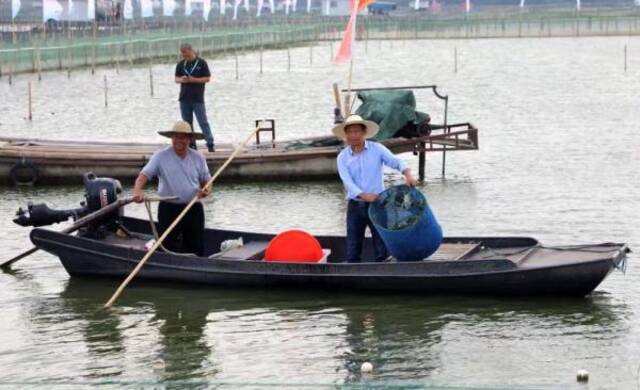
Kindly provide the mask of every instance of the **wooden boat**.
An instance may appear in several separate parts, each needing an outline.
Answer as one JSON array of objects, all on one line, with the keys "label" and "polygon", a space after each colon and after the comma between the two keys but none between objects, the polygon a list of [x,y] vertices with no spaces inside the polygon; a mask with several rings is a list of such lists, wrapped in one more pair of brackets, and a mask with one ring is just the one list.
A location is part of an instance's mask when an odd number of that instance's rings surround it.
[{"label": "wooden boat", "polygon": [[[67,141],[0,137],[0,184],[79,184],[83,173],[91,171],[98,176],[109,176],[125,181],[133,181],[154,152],[167,145],[158,143],[131,143]],[[285,141],[262,142],[258,140],[235,158],[222,175],[222,179],[231,180],[246,179],[260,181],[283,181],[333,179],[337,177],[336,157],[342,147],[342,143],[333,137],[317,137]],[[430,134],[415,138],[393,138],[382,142],[396,154],[408,152],[420,153],[431,152],[478,149],[477,129],[468,122],[444,126],[433,126]],[[231,144],[216,145],[216,152],[212,153],[202,150],[212,172],[228,158],[234,148]]]},{"label": "wooden boat", "polygon": [[[410,292],[422,294],[462,294],[512,296],[518,295],[537,296],[583,296],[592,292],[614,268],[625,269],[627,245],[612,243],[559,247],[545,247],[532,237],[446,237],[439,250],[428,259],[416,262],[372,263],[373,251],[370,239],[365,242],[364,263],[345,263],[345,238],[337,236],[317,236],[322,247],[331,251],[327,261],[322,263],[266,262],[262,260],[266,246],[275,235],[213,229],[208,229],[205,234],[207,258],[160,252],[153,255],[138,275],[138,279],[203,285],[244,287],[282,287]],[[71,235],[40,228],[33,229],[30,238],[37,247],[59,257],[67,272],[73,277],[125,278],[144,255],[144,244],[152,237],[149,221],[122,216],[121,223],[129,235],[110,233],[98,240],[82,233]],[[222,241],[243,238],[244,246],[219,253]]]}]

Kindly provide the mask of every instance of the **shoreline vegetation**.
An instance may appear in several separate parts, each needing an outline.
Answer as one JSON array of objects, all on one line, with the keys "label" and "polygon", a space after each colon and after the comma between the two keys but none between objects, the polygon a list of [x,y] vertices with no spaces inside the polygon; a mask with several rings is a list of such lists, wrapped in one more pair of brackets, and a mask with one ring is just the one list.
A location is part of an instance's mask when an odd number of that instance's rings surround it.
[{"label": "shoreline vegetation", "polygon": [[[178,58],[178,48],[182,42],[191,42],[203,55],[213,58],[257,51],[316,45],[322,42],[336,42],[340,40],[347,18],[306,15],[285,17],[276,15],[260,19],[248,18],[236,21],[225,19],[213,19],[209,22],[189,20],[124,21],[116,23],[106,21],[77,23],[64,22],[41,24],[26,23],[16,24],[0,24],[2,43],[0,47],[0,76],[48,71],[60,71],[84,68],[134,66],[173,62]],[[628,8],[619,7],[584,9],[580,11],[566,8],[540,8],[522,9],[515,7],[498,8],[493,7],[466,15],[460,12],[433,15],[428,12],[399,13],[391,15],[366,15],[358,24],[357,41],[380,40],[533,38],[603,36],[640,36],[640,7]]]}]

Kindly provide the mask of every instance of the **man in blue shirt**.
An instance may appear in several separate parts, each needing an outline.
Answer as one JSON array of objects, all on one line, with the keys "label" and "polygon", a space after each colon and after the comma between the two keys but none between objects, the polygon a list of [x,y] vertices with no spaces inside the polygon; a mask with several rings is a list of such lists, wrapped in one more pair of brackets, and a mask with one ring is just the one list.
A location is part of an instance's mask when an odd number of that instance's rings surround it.
[{"label": "man in blue shirt", "polygon": [[[158,225],[159,235],[163,233],[196,195],[200,198],[206,197],[210,191],[205,185],[211,177],[205,157],[200,153],[189,147],[190,142],[194,142],[195,138],[202,139],[202,134],[193,132],[191,126],[186,121],[178,121],[171,131],[161,131],[159,134],[172,139],[172,145],[156,152],[142,170],[136,180],[133,195],[133,200],[139,203],[144,200],[143,190],[148,181],[156,177],[159,177],[158,195],[163,196],[178,196],[178,200],[167,202],[160,202],[158,206]],[[187,253],[193,253],[200,256],[204,255],[204,210],[201,202],[196,202],[180,222],[165,239],[163,246],[172,251]]]},{"label": "man in blue shirt", "polygon": [[408,186],[415,186],[416,182],[406,164],[381,144],[366,140],[375,136],[379,129],[378,125],[371,121],[363,120],[359,115],[350,115],[345,122],[332,129],[334,133],[339,139],[344,139],[348,146],[337,156],[338,172],[347,192],[348,205],[347,214],[347,262],[360,262],[365,231],[368,225],[372,234],[376,262],[384,261],[388,255],[385,245],[368,216],[369,204],[377,201],[380,193],[384,191],[383,174],[384,165],[403,173]]}]

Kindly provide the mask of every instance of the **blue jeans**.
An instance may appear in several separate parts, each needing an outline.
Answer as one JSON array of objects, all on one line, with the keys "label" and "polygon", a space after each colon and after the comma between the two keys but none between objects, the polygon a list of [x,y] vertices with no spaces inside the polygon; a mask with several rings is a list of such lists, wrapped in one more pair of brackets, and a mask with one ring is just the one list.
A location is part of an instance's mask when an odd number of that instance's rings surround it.
[{"label": "blue jeans", "polygon": [[369,204],[364,202],[349,200],[347,212],[347,261],[355,263],[361,262],[361,257],[365,232],[367,226],[369,226],[372,236],[375,254],[375,261],[380,262],[385,260],[387,256],[387,250],[385,245],[374,226],[369,218],[368,213]]},{"label": "blue jeans", "polygon": [[206,112],[205,103],[200,103],[184,102],[180,101],[180,108],[182,119],[187,122],[193,127],[193,116],[195,112],[195,114],[197,121],[204,135],[206,140],[207,146],[214,146],[214,140],[212,132],[209,124],[207,119]]}]

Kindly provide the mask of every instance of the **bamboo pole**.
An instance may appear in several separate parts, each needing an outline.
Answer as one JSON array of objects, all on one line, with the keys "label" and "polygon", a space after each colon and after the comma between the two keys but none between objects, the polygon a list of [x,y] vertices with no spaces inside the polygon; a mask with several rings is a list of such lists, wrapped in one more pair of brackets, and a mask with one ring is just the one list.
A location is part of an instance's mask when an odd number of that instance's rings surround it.
[{"label": "bamboo pole", "polygon": [[[155,252],[166,238],[200,198],[197,193],[173,222],[158,239],[151,248],[139,262],[133,270],[118,288],[110,299],[106,302],[105,307],[110,307],[122,293],[126,287],[142,268],[147,261]],[[222,172],[243,149],[246,144],[252,139],[259,130],[259,126],[252,131],[242,144],[238,146],[220,168],[215,173],[203,188],[208,190]]]}]

